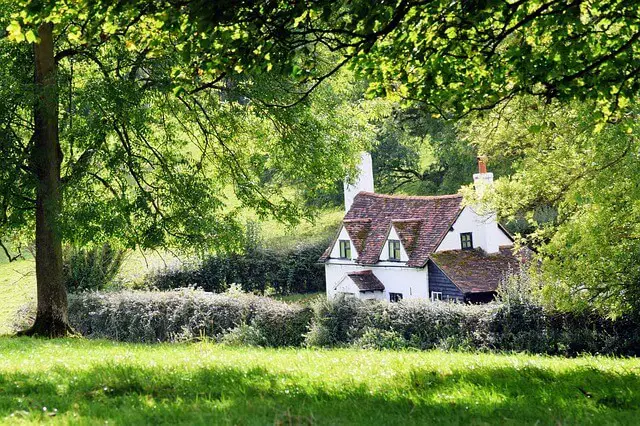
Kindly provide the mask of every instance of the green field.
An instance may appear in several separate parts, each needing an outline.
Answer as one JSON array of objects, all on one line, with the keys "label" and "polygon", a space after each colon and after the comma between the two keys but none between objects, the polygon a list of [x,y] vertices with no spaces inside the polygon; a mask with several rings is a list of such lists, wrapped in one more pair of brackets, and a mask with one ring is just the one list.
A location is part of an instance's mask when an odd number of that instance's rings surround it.
[{"label": "green field", "polygon": [[55,423],[110,424],[422,424],[637,424],[640,414],[640,361],[599,357],[568,359],[521,355],[498,355],[433,352],[385,352],[349,349],[336,350],[235,348],[207,343],[187,344],[137,345],[75,339],[49,341],[34,339],[0,338],[0,419],[6,423],[50,421]]}]

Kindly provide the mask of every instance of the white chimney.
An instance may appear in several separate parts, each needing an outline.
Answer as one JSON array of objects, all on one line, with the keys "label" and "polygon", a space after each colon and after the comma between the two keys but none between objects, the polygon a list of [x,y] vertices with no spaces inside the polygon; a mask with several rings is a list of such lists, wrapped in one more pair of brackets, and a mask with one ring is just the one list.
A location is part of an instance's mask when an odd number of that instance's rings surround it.
[{"label": "white chimney", "polygon": [[363,191],[370,192],[374,192],[373,172],[371,155],[367,152],[362,152],[360,158],[360,162],[358,166],[358,175],[351,184],[345,179],[344,186],[345,212],[348,212],[352,205],[355,197],[358,193]]},{"label": "white chimney", "polygon": [[[479,205],[473,210],[479,215],[475,218],[476,224],[476,228],[478,236],[477,240],[480,247],[487,253],[495,253],[499,252],[500,241],[499,237],[502,236],[502,232],[498,229],[496,213],[492,211],[488,211],[483,207]],[[487,172],[487,156],[477,156],[478,164],[478,173],[473,175],[474,183],[474,187],[480,203],[482,203],[482,197],[485,190],[493,185],[493,173]]]},{"label": "white chimney", "polygon": [[484,192],[485,188],[490,187],[493,183],[493,173],[487,171],[487,165],[486,167],[487,157],[485,156],[477,156],[479,173],[473,174],[474,185],[476,192],[480,198]]}]

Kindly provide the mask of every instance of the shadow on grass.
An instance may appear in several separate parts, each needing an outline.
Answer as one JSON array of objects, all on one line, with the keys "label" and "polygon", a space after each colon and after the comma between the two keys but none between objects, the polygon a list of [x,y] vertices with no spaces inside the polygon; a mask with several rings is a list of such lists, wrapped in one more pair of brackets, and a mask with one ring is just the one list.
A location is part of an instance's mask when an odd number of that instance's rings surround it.
[{"label": "shadow on grass", "polygon": [[[58,367],[45,372],[23,373],[5,373],[0,375],[0,418],[8,421],[18,418],[40,421],[52,415],[61,422],[102,423],[108,420],[119,424],[150,423],[227,424],[482,424],[635,424],[640,413],[640,379],[634,373],[616,374],[590,368],[578,368],[564,372],[555,372],[533,366],[492,368],[463,367],[449,374],[426,369],[414,369],[410,373],[393,376],[374,387],[351,381],[337,382],[303,375],[275,374],[264,368],[239,369],[224,367],[207,367],[183,369],[172,367],[147,368],[121,362],[107,362],[84,371]],[[372,364],[371,368],[383,368]]]}]

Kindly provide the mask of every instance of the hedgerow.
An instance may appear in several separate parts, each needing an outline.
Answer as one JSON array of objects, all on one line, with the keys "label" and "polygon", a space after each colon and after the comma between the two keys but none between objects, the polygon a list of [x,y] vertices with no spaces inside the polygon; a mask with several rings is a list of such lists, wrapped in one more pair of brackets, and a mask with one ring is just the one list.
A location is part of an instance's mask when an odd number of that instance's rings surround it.
[{"label": "hedgerow", "polygon": [[549,310],[534,304],[514,304],[494,303],[486,305],[467,305],[451,303],[434,303],[423,300],[408,300],[393,304],[364,302],[353,298],[317,302],[314,307],[314,317],[305,341],[308,346],[341,346],[354,345],[364,347],[430,349],[434,348],[449,349],[528,352],[571,356],[582,353],[636,355],[640,353],[640,328],[637,320],[630,317],[613,320],[607,319],[592,313],[571,313]]},{"label": "hedgerow", "polygon": [[220,339],[226,334],[239,327],[250,326],[262,337],[261,343],[265,346],[300,346],[311,318],[310,308],[283,303],[267,298],[241,294],[214,294],[187,289],[178,291],[158,292],[129,291],[106,293],[95,292],[69,295],[69,318],[72,325],[77,331],[88,337],[134,342],[158,342],[190,340],[203,338]]},{"label": "hedgerow", "polygon": [[325,290],[325,277],[324,266],[318,263],[318,259],[329,243],[325,241],[315,243],[301,244],[286,250],[275,250],[259,247],[254,247],[242,253],[219,254],[210,256],[197,264],[165,269],[157,272],[149,277],[147,287],[163,290],[182,288],[199,288],[210,292],[221,293],[235,283],[241,286],[244,291],[263,293],[268,290],[281,294],[318,292]]},{"label": "hedgerow", "polygon": [[179,341],[208,338],[231,344],[270,346],[354,346],[383,349],[415,348],[424,350],[433,348],[490,351],[512,351],[572,356],[581,353],[636,355],[640,352],[640,331],[637,321],[629,317],[613,321],[593,314],[562,313],[531,304],[509,304],[467,305],[451,303],[435,303],[424,300],[406,300],[399,303],[367,302],[355,299],[317,300],[312,308],[275,301],[269,298],[240,293],[215,294],[190,289],[165,292],[155,291],[148,292],[86,293],[70,295],[70,322],[79,332],[88,337],[137,342]]}]

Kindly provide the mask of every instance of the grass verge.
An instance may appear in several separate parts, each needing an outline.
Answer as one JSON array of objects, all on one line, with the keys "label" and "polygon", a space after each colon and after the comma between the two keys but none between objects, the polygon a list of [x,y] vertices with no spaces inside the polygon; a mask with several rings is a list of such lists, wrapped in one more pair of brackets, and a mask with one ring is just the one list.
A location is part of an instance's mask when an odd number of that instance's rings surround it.
[{"label": "grass verge", "polygon": [[385,424],[636,424],[640,414],[640,360],[599,357],[569,359],[522,355],[469,354],[438,352],[383,352],[348,349],[333,350],[236,348],[205,343],[186,345],[139,345],[72,339],[51,341],[21,338],[0,338],[0,419],[6,423],[50,421],[54,423],[111,424]]}]

